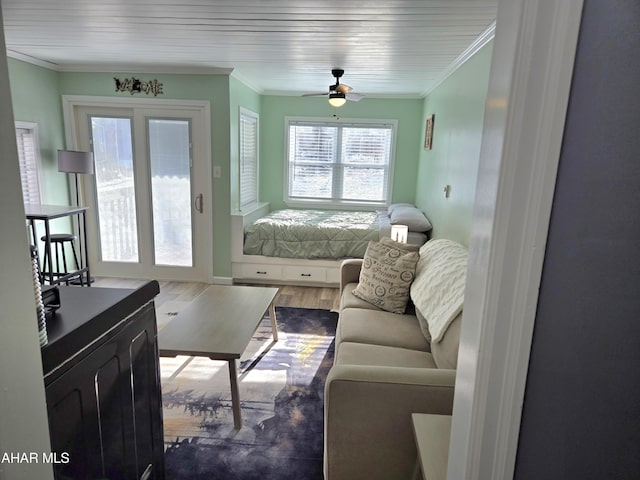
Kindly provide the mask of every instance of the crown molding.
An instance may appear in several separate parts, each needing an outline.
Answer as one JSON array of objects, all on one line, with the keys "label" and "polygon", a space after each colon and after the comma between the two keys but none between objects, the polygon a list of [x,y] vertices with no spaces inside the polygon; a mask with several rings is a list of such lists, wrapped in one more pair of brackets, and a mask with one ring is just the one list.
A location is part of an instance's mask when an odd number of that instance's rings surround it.
[{"label": "crown molding", "polygon": [[256,86],[246,77],[238,72],[239,71],[235,70],[229,75],[231,76],[259,95],[267,95],[264,90]]},{"label": "crown molding", "polygon": [[61,71],[60,65],[33,57],[13,50],[7,49],[6,53],[7,57],[11,58],[42,67],[52,70],[57,71]]},{"label": "crown molding", "polygon": [[[79,64],[62,65],[47,61],[15,51],[7,49],[7,57],[59,72],[84,73],[124,73],[122,72],[141,74],[181,74],[204,75],[231,75],[234,70],[233,68],[219,67],[186,67],[153,65],[123,64],[101,65]],[[244,79],[242,83],[247,83]]]},{"label": "crown molding", "polygon": [[152,74],[211,75],[231,75],[233,68],[215,67],[185,67],[171,66],[149,65],[142,66],[135,64],[92,65],[78,64],[73,65],[67,65],[59,67],[57,71],[75,73],[111,73],[116,72],[121,73]]},{"label": "crown molding", "polygon": [[494,21],[491,25],[474,40],[444,71],[429,88],[420,95],[425,98],[468,60],[472,57],[481,49],[494,38],[495,34],[496,22]]}]

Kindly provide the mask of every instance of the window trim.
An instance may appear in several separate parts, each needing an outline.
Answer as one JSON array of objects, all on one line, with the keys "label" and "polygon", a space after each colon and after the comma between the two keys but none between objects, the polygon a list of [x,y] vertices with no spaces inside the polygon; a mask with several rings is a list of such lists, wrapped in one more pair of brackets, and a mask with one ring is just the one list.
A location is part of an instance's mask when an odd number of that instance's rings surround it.
[{"label": "window trim", "polygon": [[[260,145],[259,141],[260,135],[260,127],[259,114],[240,105],[238,119],[238,206],[240,210],[246,209],[258,204],[260,200],[260,190],[259,186],[260,170],[260,158],[259,151]],[[255,153],[255,200],[249,201],[243,204],[242,189],[242,176],[243,162],[242,147],[243,143],[242,128],[242,122],[243,116],[252,118],[256,121]]]},{"label": "window trim", "polygon": [[[283,200],[287,206],[307,208],[311,207],[333,209],[356,207],[361,209],[374,210],[386,207],[390,204],[393,193],[393,187],[397,130],[397,120],[391,119],[373,119],[318,117],[308,117],[286,116],[284,120],[284,147],[285,151],[284,160],[284,169]],[[330,200],[315,199],[305,200],[289,197],[290,153],[289,149],[290,129],[291,123],[307,123],[315,125],[338,126],[342,127],[355,126],[391,126],[391,142],[389,156],[387,196],[385,202],[328,199]]]},{"label": "window trim", "polygon": [[[17,134],[17,129],[30,130],[33,138],[34,161],[38,187],[38,203],[42,204],[45,197],[44,193],[43,170],[42,160],[40,152],[39,139],[38,124],[34,122],[18,121],[14,121],[14,128]],[[24,191],[23,194],[23,202],[24,200]],[[21,173],[21,179],[22,177],[22,170]]]}]

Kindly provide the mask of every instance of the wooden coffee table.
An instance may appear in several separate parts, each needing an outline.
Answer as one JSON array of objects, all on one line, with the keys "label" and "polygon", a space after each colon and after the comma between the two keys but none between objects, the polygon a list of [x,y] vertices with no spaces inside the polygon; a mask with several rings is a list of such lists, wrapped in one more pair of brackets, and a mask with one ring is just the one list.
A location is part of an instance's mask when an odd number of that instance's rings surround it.
[{"label": "wooden coffee table", "polygon": [[230,286],[212,285],[205,290],[158,333],[159,355],[169,357],[180,355],[201,356],[216,360],[228,361],[231,389],[232,403],[235,429],[240,429],[242,425],[239,394],[237,367],[236,363],[246,348],[267,310],[269,311],[274,342],[278,340],[274,301],[278,288],[242,286]]}]

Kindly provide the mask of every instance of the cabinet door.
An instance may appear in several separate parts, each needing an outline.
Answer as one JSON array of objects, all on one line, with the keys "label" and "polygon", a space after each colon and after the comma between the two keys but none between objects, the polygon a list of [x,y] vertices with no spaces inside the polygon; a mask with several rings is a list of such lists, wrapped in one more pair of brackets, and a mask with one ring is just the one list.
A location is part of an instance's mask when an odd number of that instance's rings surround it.
[{"label": "cabinet door", "polygon": [[60,461],[54,467],[56,478],[93,479],[159,479],[163,479],[162,419],[154,308],[152,302],[121,326],[118,332],[100,345],[46,388],[52,450]]}]

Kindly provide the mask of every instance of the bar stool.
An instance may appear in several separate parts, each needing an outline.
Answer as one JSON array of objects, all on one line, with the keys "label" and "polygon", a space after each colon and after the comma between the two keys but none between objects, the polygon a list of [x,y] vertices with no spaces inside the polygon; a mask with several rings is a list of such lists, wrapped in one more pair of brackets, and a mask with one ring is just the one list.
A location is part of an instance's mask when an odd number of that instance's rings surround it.
[{"label": "bar stool", "polygon": [[[73,234],[53,234],[49,235],[49,240],[51,244],[52,255],[55,248],[56,268],[54,272],[52,259],[48,257],[48,252],[46,249],[41,275],[44,281],[51,272],[55,278],[59,278],[69,273],[67,265],[65,246],[66,242],[70,243],[76,267],[76,270],[80,270],[80,265],[76,251],[75,244],[77,236]],[[60,255],[62,256],[63,266],[63,271],[60,270]],[[40,237],[43,242],[47,242],[47,235]],[[80,284],[83,285],[83,281],[82,274],[79,275]],[[69,279],[67,279],[65,284],[69,285]]]}]

